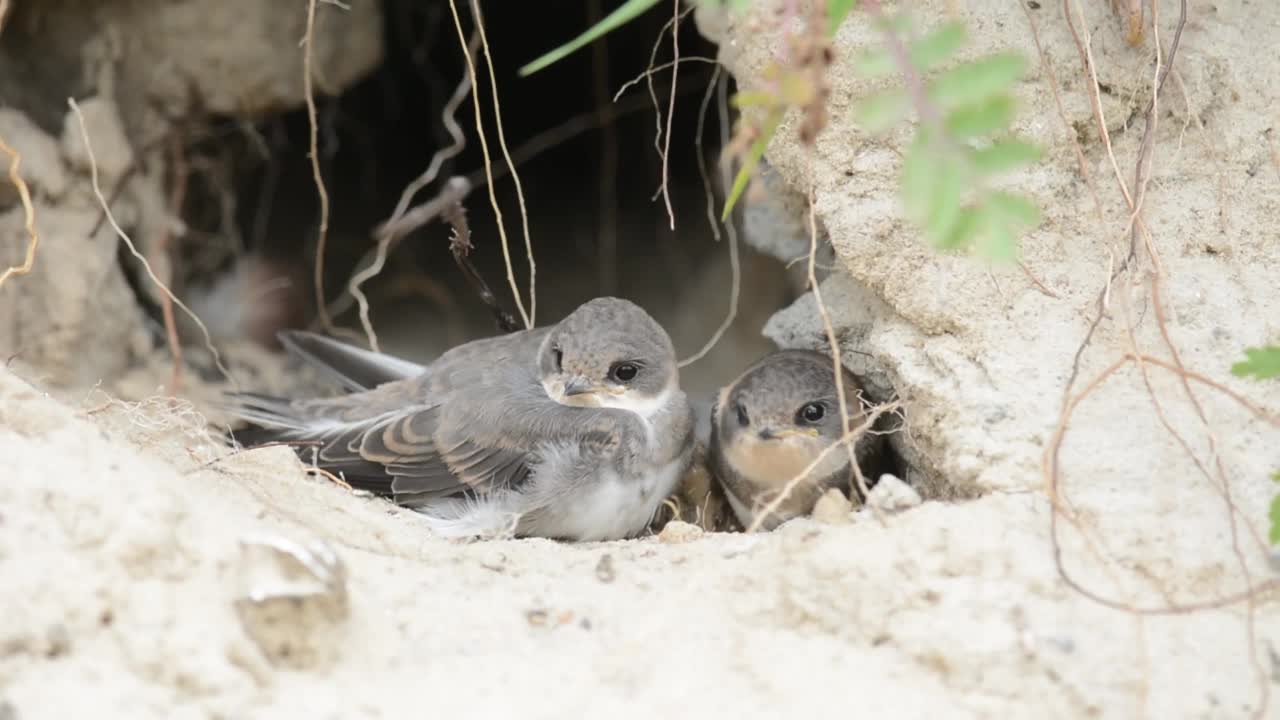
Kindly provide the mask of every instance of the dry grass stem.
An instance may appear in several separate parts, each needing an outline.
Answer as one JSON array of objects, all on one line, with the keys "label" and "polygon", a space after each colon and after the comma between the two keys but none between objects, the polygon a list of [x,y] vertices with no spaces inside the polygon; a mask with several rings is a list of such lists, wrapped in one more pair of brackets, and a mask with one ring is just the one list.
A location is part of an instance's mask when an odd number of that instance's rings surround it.
[{"label": "dry grass stem", "polygon": [[[185,199],[188,181],[188,173],[182,136],[175,132],[171,137],[171,187],[168,203],[169,212],[174,217],[180,217]],[[171,395],[179,392],[181,385],[181,373],[183,365],[182,347],[179,339],[172,300],[165,294],[161,299],[162,317],[173,362],[169,389]],[[167,280],[172,284],[172,254],[169,250],[172,234],[167,222],[155,249],[156,254],[165,260],[163,267],[168,268],[170,276]]]},{"label": "dry grass stem", "polygon": [[309,124],[309,154],[314,182],[316,186],[320,207],[320,212],[313,280],[319,320],[325,330],[332,331],[333,324],[328,312],[324,289],[324,261],[327,242],[330,202],[321,171],[318,149],[318,124],[314,94],[313,68],[315,19],[318,0],[308,0],[306,30],[303,41],[304,94]]},{"label": "dry grass stem", "polygon": [[[621,86],[614,94],[612,98],[615,103],[630,89],[657,73],[680,64],[692,62],[710,64],[716,67],[716,73],[720,70],[718,61],[713,58],[701,56],[686,56],[678,59],[648,68]],[[675,85],[673,81],[672,90],[675,91]]]},{"label": "dry grass stem", "polygon": [[207,327],[189,307],[173,294],[169,287],[158,278],[147,260],[137,249],[134,243],[121,227],[113,214],[101,189],[98,166],[82,111],[73,98],[68,98],[68,103],[77,119],[80,135],[90,162],[91,184],[95,195],[106,216],[108,222],[118,237],[122,240],[133,257],[141,264],[150,280],[178,307],[191,318],[201,331],[206,347],[210,352],[216,367],[226,380],[237,390],[239,385],[223,363],[220,354],[214,344]]},{"label": "dry grass stem", "polygon": [[[531,316],[526,310],[514,273],[508,238],[505,229],[502,212],[495,193],[493,180],[492,161],[483,127],[482,112],[478,93],[472,92],[472,98],[478,138],[480,143],[484,160],[484,170],[487,180],[486,185],[491,206],[495,214],[495,218],[499,233],[508,283],[521,318],[527,328],[533,327]],[[449,0],[451,12],[460,45],[464,52],[468,74],[474,87],[476,80],[476,73],[474,61],[467,49],[467,43],[457,7],[457,0]],[[481,27],[477,18],[477,30]]]},{"label": "dry grass stem", "polygon": [[[407,218],[408,207],[417,193],[435,180],[444,162],[460,153],[465,147],[465,137],[455,118],[456,111],[471,89],[471,74],[465,74],[442,111],[442,121],[454,142],[434,153],[426,169],[404,189],[390,218],[379,225],[376,231],[378,238],[374,259],[348,281],[348,293],[358,302],[360,321],[371,349],[380,353],[378,340],[369,316],[369,303],[360,286],[381,272],[391,245],[403,235],[396,231]],[[461,188],[456,184],[446,184],[440,195],[414,209],[415,228],[439,215],[448,204],[461,201],[470,188]],[[467,49],[469,56],[473,55],[480,39],[474,31]]]},{"label": "dry grass stem", "polygon": [[[1073,22],[1071,0],[1063,0],[1063,13],[1082,61],[1095,122],[1129,213],[1125,230],[1129,237],[1129,253],[1109,277],[1097,300],[1097,312],[1079,348],[1065,389],[1061,417],[1045,456],[1044,470],[1051,503],[1050,530],[1055,562],[1060,576],[1074,590],[1105,606],[1139,615],[1181,613],[1246,603],[1246,632],[1250,662],[1260,685],[1256,717],[1265,717],[1270,698],[1269,682],[1257,654],[1256,607],[1261,597],[1280,588],[1280,580],[1255,584],[1240,543],[1239,519],[1243,519],[1259,547],[1266,548],[1255,526],[1244,516],[1232,498],[1231,485],[1219,447],[1219,440],[1190,382],[1198,382],[1226,395],[1266,422],[1276,426],[1280,422],[1231,390],[1186,368],[1169,331],[1160,290],[1165,274],[1152,234],[1143,219],[1143,207],[1154,164],[1154,140],[1158,125],[1160,92],[1172,68],[1187,19],[1187,2],[1181,0],[1179,18],[1167,59],[1163,57],[1159,28],[1159,1],[1151,3],[1155,58],[1151,82],[1152,97],[1144,113],[1145,125],[1134,167],[1132,194],[1121,172],[1110,140],[1098,90],[1096,73],[1087,23],[1079,6],[1075,10],[1076,18],[1085,31],[1083,41]],[[1115,600],[1082,586],[1065,570],[1058,530],[1059,515],[1064,517],[1086,536],[1079,519],[1065,516],[1060,505],[1063,497],[1059,464],[1061,446],[1075,408],[1114,373],[1131,362],[1136,365],[1160,423],[1224,501],[1230,528],[1231,548],[1244,579],[1244,589],[1201,602],[1178,603],[1166,597],[1166,605],[1145,608]],[[1140,349],[1134,323],[1126,308],[1125,327],[1130,349],[1073,396],[1071,392],[1079,371],[1081,357],[1110,306],[1111,282],[1139,262],[1138,248],[1144,246],[1151,269],[1132,280],[1132,290],[1148,285],[1159,335],[1172,361],[1152,357]],[[1205,432],[1212,467],[1195,453],[1190,442],[1172,424],[1150,378],[1149,365],[1173,372]],[[1129,3],[1131,39],[1136,5],[1140,29],[1140,5]]]},{"label": "dry grass stem", "polygon": [[[849,408],[844,388],[843,369],[840,346],[829,312],[822,298],[821,289],[816,276],[817,229],[813,187],[811,183],[808,194],[808,220],[810,236],[810,248],[807,269],[808,280],[824,329],[833,366],[833,373],[843,432],[847,436],[850,432]],[[853,443],[844,443],[856,486],[863,499],[868,498],[870,490],[865,478],[857,462],[856,451]],[[873,512],[878,520],[884,525],[883,514],[877,506],[871,505]],[[870,416],[874,419],[885,411],[881,411]]]},{"label": "dry grass stem", "polygon": [[[9,180],[16,188],[20,198],[24,213],[24,229],[29,239],[23,264],[8,267],[0,276],[0,288],[11,276],[28,274],[32,270],[39,244],[39,235],[35,225],[35,213],[28,186],[20,174],[21,155],[0,137],[0,151],[11,158],[8,174]],[[0,5],[0,23],[2,23],[4,5]]]},{"label": "dry grass stem", "polygon": [[355,492],[354,488],[342,478],[325,469],[315,465],[311,465],[306,467],[305,471],[309,474],[318,475],[327,479],[331,482],[349,492]]},{"label": "dry grass stem", "polygon": [[[374,352],[381,352],[369,315],[369,301],[360,287],[366,282],[381,273],[391,244],[399,236],[388,233],[379,238],[374,257],[370,263],[352,276],[349,282],[349,292],[359,305],[359,317],[367,340]],[[414,215],[430,218],[440,217],[447,208],[460,202],[470,191],[470,187],[464,178],[453,177],[445,186],[438,195],[427,202],[414,208]]]},{"label": "dry grass stem", "polygon": [[[598,227],[596,238],[596,258],[599,294],[615,295],[617,286],[617,241],[618,213],[617,180],[619,157],[618,134],[614,113],[610,107],[608,90],[610,82],[608,33],[592,43],[592,90],[596,107],[596,118],[601,129],[599,151]],[[587,4],[588,23],[593,26],[603,18],[601,0],[589,0]]]},{"label": "dry grass stem", "polygon": [[673,0],[672,35],[673,62],[672,60],[672,86],[669,98],[669,104],[666,119],[666,128],[663,141],[662,162],[662,182],[661,189],[669,220],[669,227],[673,232],[675,228],[674,213],[670,197],[669,186],[669,154],[679,69],[680,52],[678,42],[681,16],[680,5],[680,0]]},{"label": "dry grass stem", "polygon": [[[719,107],[721,140],[722,144],[728,140],[728,130],[726,86],[718,66],[713,74],[700,108],[695,139],[697,162],[706,197],[706,207],[707,217],[714,237],[718,242],[720,238],[719,220],[715,212],[715,199],[702,148],[702,138],[706,113],[714,90],[720,88],[721,102]],[[725,227],[728,238],[731,279],[729,307],[723,320],[706,344],[695,354],[679,362],[678,366],[682,368],[700,360],[714,348],[731,326],[737,315],[740,297],[741,274],[737,230],[731,220]],[[728,182],[727,169],[722,166],[722,181]]]},{"label": "dry grass stem", "polygon": [[497,88],[496,79],[479,0],[470,0],[476,30],[480,36],[489,78],[499,145],[509,172],[514,183],[521,216],[522,228],[526,250],[526,256],[529,267],[529,316],[525,325],[530,328],[536,324],[536,267],[529,228],[528,217],[521,181],[506,143]]},{"label": "dry grass stem", "polygon": [[1012,0],[1022,11],[1027,20],[1038,55],[1048,79],[1058,116],[1071,143],[1077,166],[1093,201],[1096,214],[1099,222],[1104,221],[1102,204],[1093,178],[1077,135],[1068,118],[1061,97],[1060,86],[1054,66],[1043,48],[1037,26],[1032,13],[1024,0]]},{"label": "dry grass stem", "polygon": [[[672,18],[661,28],[653,46],[647,70],[644,74],[651,103],[655,113],[655,133],[653,146],[661,161],[662,171],[661,185],[653,197],[664,196],[669,217],[670,227],[674,230],[674,218],[667,190],[667,155],[664,149],[663,117],[653,79],[655,71],[658,51],[661,46],[664,35],[670,29],[674,37],[679,31],[678,25],[688,13],[695,9],[691,4],[682,14],[676,1],[676,10]],[[670,105],[673,110],[676,90],[675,75],[673,70],[672,97]],[[678,42],[673,38],[673,44],[678,51]],[[675,60],[677,67],[679,59],[678,54]]]}]

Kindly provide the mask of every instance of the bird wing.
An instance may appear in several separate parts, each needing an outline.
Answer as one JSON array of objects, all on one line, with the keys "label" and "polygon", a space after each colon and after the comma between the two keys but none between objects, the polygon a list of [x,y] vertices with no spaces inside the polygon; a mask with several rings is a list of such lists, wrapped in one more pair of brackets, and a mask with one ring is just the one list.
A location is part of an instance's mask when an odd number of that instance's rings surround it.
[{"label": "bird wing", "polygon": [[426,367],[392,356],[363,349],[316,333],[304,331],[285,331],[278,334],[278,338],[287,351],[304,362],[320,370],[339,383],[348,391],[359,392],[387,383],[417,377],[426,371]]}]

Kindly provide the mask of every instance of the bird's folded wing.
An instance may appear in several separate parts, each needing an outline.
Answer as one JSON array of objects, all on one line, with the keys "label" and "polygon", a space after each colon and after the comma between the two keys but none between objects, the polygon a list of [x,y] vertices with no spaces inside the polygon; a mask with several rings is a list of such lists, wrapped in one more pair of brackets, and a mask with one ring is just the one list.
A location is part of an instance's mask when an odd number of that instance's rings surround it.
[{"label": "bird's folded wing", "polygon": [[[435,439],[440,417],[440,406],[420,405],[408,407],[370,419],[336,424],[313,437],[318,442],[314,457],[316,464],[342,477],[353,486],[392,496],[400,504],[413,506],[467,491],[488,492],[496,488],[517,486],[527,478],[533,460],[527,452],[509,448],[488,448],[472,443],[461,443],[442,452]],[[302,452],[304,460],[309,456],[304,448]]]}]

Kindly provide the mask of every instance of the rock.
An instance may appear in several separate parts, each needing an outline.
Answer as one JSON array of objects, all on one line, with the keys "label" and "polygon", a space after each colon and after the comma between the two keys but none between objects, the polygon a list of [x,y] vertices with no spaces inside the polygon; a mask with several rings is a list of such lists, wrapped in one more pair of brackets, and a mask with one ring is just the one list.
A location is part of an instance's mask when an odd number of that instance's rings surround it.
[{"label": "rock", "polygon": [[[0,45],[0,94],[9,106],[21,109],[46,130],[56,130],[68,97],[82,98],[97,92],[119,103],[124,126],[135,144],[149,143],[172,129],[174,119],[209,114],[253,119],[299,107],[304,102],[302,40],[306,33],[308,3],[279,3],[250,0],[136,0],[85,4],[76,0],[51,0],[15,7]],[[351,0],[342,4],[317,0],[312,64],[315,96],[334,96],[362,79],[383,61],[383,4],[377,0]]]},{"label": "rock", "polygon": [[235,606],[245,631],[271,663],[298,669],[309,669],[331,662],[336,654],[338,630],[349,614],[345,567],[334,551],[324,542],[317,540],[305,545],[271,535],[242,541],[238,568],[239,586]]},{"label": "rock", "polygon": [[850,522],[850,514],[853,509],[851,504],[842,492],[835,488],[830,488],[819,498],[812,510],[812,516],[816,521],[833,525],[846,524]]},{"label": "rock", "polygon": [[699,538],[703,535],[703,530],[697,526],[683,521],[674,520],[666,524],[657,539],[664,544],[678,544],[690,542]]},{"label": "rock", "polygon": [[[27,185],[30,193],[35,197],[58,198],[66,192],[69,180],[62,158],[58,142],[33,123],[25,114],[10,108],[0,108],[0,137],[22,156],[18,173]],[[8,156],[0,155],[0,208],[18,202],[19,198],[16,188],[9,180],[9,168],[11,160]]]},{"label": "rock", "polygon": [[868,504],[886,511],[898,511],[918,506],[922,503],[922,498],[918,491],[894,475],[886,473],[881,475],[875,486],[870,489],[868,497]]}]

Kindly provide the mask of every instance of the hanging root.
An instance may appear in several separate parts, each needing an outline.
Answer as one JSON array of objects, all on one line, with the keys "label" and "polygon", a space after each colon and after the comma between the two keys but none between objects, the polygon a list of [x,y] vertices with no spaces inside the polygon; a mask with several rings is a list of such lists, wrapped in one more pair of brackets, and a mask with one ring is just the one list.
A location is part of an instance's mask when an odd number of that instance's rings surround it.
[{"label": "hanging root", "polygon": [[[35,214],[28,186],[19,173],[21,155],[0,137],[0,152],[8,155],[11,159],[7,175],[19,194],[24,213],[24,227],[29,239],[23,264],[9,267],[0,276],[0,288],[12,276],[29,274],[33,267],[39,242],[39,236],[35,226]],[[0,0],[0,27],[2,25],[8,0]]]}]

